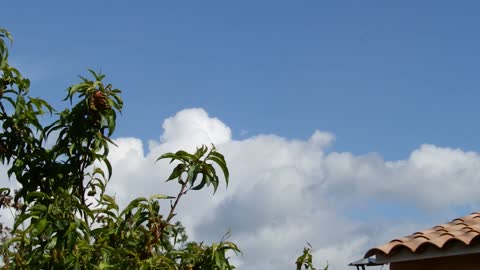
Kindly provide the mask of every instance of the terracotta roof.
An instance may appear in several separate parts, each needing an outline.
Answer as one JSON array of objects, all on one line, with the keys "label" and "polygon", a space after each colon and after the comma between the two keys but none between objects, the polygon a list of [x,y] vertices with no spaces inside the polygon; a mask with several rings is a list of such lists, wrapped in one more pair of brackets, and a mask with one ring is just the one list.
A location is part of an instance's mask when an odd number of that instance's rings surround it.
[{"label": "terracotta roof", "polygon": [[448,242],[457,241],[468,246],[476,239],[480,239],[480,212],[475,212],[471,214],[460,218],[457,218],[448,223],[439,225],[427,230],[416,232],[411,235],[396,239],[393,240],[388,243],[371,249],[366,253],[364,257],[367,258],[380,253],[387,256],[392,254],[396,250],[403,247],[408,249],[414,253],[421,251],[423,247],[430,245],[442,249]]}]

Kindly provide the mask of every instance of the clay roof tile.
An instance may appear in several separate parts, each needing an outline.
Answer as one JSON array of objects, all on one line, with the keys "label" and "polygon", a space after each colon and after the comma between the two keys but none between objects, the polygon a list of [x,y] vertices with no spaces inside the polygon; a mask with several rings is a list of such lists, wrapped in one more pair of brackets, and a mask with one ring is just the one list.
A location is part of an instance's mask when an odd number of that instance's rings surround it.
[{"label": "clay roof tile", "polygon": [[428,245],[432,245],[441,249],[449,242],[454,241],[458,241],[468,246],[472,243],[474,239],[480,238],[480,212],[475,212],[462,218],[457,218],[447,223],[435,226],[432,228],[417,232],[407,236],[392,240],[388,243],[371,249],[365,254],[365,258],[369,257],[376,254],[381,253],[388,256],[396,249],[401,248],[407,248],[413,253],[421,251],[421,247]]}]

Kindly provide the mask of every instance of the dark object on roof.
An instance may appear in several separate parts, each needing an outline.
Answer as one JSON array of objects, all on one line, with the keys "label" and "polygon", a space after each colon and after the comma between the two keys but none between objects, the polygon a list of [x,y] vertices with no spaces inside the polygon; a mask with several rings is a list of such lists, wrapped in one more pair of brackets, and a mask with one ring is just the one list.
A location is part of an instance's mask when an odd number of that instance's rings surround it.
[{"label": "dark object on roof", "polygon": [[361,259],[357,261],[350,263],[349,266],[356,266],[358,270],[364,270],[365,268],[365,266],[375,266],[382,265],[384,264],[380,264],[376,263],[376,262],[375,258],[371,257],[369,258],[367,258]]}]

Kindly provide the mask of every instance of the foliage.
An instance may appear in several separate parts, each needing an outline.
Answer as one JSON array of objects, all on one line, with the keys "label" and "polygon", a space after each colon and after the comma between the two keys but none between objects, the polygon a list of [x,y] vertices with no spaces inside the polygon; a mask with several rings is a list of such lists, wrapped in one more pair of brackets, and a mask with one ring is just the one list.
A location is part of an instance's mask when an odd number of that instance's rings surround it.
[{"label": "foliage", "polygon": [[[229,234],[218,243],[207,245],[203,243],[187,242],[184,226],[179,222],[173,222],[180,199],[190,191],[200,190],[210,186],[216,191],[221,181],[215,168],[220,169],[227,185],[229,180],[229,172],[223,155],[213,147],[202,146],[193,153],[182,151],[161,155],[158,160],[168,159],[176,165],[167,181],[176,180],[180,186],[177,196],[156,195],[149,198],[136,198],[122,210],[114,198],[106,193],[106,187],[112,175],[112,167],[108,159],[109,148],[115,144],[111,139],[116,127],[116,117],[122,110],[123,102],[120,96],[121,91],[103,82],[105,76],[90,70],[90,77],[80,77],[81,82],[68,88],[65,100],[71,104],[69,109],[57,111],[46,101],[29,95],[30,81],[8,63],[8,41],[12,41],[10,33],[0,28],[0,121],[2,128],[0,135],[0,160],[9,166],[8,175],[20,183],[19,190],[0,188],[0,207],[9,209],[14,217],[13,227],[9,228],[0,223],[0,255],[3,262],[3,269],[169,269],[180,270],[207,269],[228,270],[235,269],[230,260],[229,254],[237,254],[241,251],[235,244],[226,240]],[[311,255],[307,249],[297,262],[297,270],[303,265],[308,269],[313,269]],[[170,208],[166,217],[161,214],[161,201],[170,200]],[[57,139],[53,146],[46,146],[46,139]],[[50,124],[44,124],[47,115],[54,119]]]},{"label": "foliage", "polygon": [[[71,108],[58,112],[44,100],[29,96],[29,80],[24,78],[18,70],[8,64],[8,53],[6,41],[12,38],[6,30],[0,30],[0,66],[1,70],[0,89],[0,121],[4,130],[0,135],[0,159],[11,166],[7,174],[14,177],[22,187],[14,192],[8,189],[1,189],[0,204],[15,211],[15,221],[12,229],[2,227],[0,233],[2,240],[0,248],[5,269],[24,269],[28,268],[49,269],[234,269],[227,256],[228,251],[240,252],[235,244],[225,241],[208,246],[202,243],[185,243],[187,239],[182,224],[172,222],[180,198],[190,190],[198,190],[211,185],[216,189],[220,181],[213,164],[218,164],[228,182],[228,171],[224,157],[214,148],[200,147],[193,155],[183,151],[163,155],[159,159],[167,158],[179,163],[168,180],[177,179],[181,187],[177,197],[158,195],[148,198],[138,198],[129,203],[124,209],[120,209],[114,198],[104,192],[112,173],[112,168],[108,160],[109,147],[114,144],[111,139],[115,129],[117,114],[121,111],[123,104],[119,89],[103,82],[105,76],[90,70],[91,78],[81,77],[81,82],[68,88],[65,100],[70,102]],[[167,217],[163,217],[160,212],[160,200],[174,200]],[[56,117],[51,124],[43,125],[40,119],[45,113]],[[56,136],[56,143],[50,147],[45,146],[45,140]],[[193,186],[198,180],[200,184]]]},{"label": "foliage", "polygon": [[[303,254],[298,257],[296,261],[296,270],[303,270],[301,269],[310,270],[316,270],[316,269],[313,264],[313,257],[311,253],[311,246],[308,242],[308,247],[305,247],[303,251]],[[323,269],[324,270],[328,270],[328,265]]]}]

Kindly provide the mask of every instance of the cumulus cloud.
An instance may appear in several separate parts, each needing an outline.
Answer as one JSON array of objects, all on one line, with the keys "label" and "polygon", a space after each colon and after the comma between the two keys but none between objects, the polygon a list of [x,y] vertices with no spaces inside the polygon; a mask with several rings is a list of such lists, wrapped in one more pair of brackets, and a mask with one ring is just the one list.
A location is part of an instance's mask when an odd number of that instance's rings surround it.
[{"label": "cumulus cloud", "polygon": [[[108,190],[123,204],[136,197],[157,194],[175,195],[178,191],[178,184],[164,182],[173,167],[166,161],[154,162],[164,152],[181,149],[194,150],[198,145],[214,143],[225,156],[231,171],[231,181],[228,189],[222,184],[214,196],[212,190],[189,192],[180,205],[178,218],[186,225],[190,237],[196,240],[217,241],[231,228],[233,234],[231,240],[239,245],[245,255],[235,258],[241,270],[266,269],[293,269],[296,257],[300,254],[307,241],[312,244],[318,266],[325,265],[328,260],[331,269],[345,269],[348,263],[362,256],[367,249],[390,239],[446,221],[439,208],[452,213],[451,209],[479,204],[480,199],[475,192],[480,189],[480,157],[477,153],[426,144],[413,151],[405,160],[387,161],[377,154],[356,155],[346,152],[333,152],[335,136],[330,132],[315,131],[308,140],[291,140],[278,135],[266,134],[252,136],[239,140],[232,139],[231,129],[219,119],[210,116],[202,109],[196,108],[181,111],[163,122],[163,132],[158,139],[148,142],[147,148],[139,138],[119,138],[114,141],[118,146],[111,149],[110,158],[114,171]],[[407,213],[411,210],[416,214],[404,220],[405,215],[393,217],[392,213]],[[418,213],[428,214],[433,219],[426,221],[418,218]],[[169,203],[164,202],[164,211],[168,211]]]},{"label": "cumulus cloud", "polygon": [[[174,183],[164,184],[163,180],[171,169],[165,161],[155,164],[154,160],[163,152],[184,149],[192,150],[198,145],[214,143],[226,157],[231,171],[231,183],[227,190],[222,186],[214,197],[210,191],[191,192],[181,204],[179,218],[186,224],[190,236],[197,240],[218,241],[229,228],[233,233],[232,240],[238,243],[245,255],[236,259],[243,269],[292,269],[294,261],[308,240],[313,246],[317,262],[322,266],[328,261],[332,269],[344,269],[347,263],[362,256],[367,249],[388,239],[420,229],[421,221],[391,221],[371,212],[386,211],[381,204],[392,205],[406,203],[411,206],[429,209],[448,206],[459,207],[480,201],[475,191],[480,189],[480,158],[477,153],[425,144],[416,149],[406,160],[386,161],[379,155],[372,153],[358,156],[347,152],[340,153],[326,150],[333,144],[335,137],[330,132],[315,131],[308,140],[290,140],[277,135],[257,135],[233,141],[230,128],[219,119],[211,117],[201,108],[183,110],[163,122],[164,131],[159,140],[149,142],[147,154],[140,139],[130,138],[120,138],[115,141],[120,146],[110,154],[115,173],[111,185],[111,190],[116,193],[118,198],[124,201],[147,194],[159,193],[175,195],[177,188]],[[362,216],[361,211],[370,213]]]},{"label": "cumulus cloud", "polygon": [[168,118],[164,121],[162,126],[164,130],[160,140],[161,145],[157,145],[155,141],[150,143],[154,144],[150,147],[160,146],[168,146],[169,148],[180,147],[191,149],[199,145],[207,143],[222,144],[231,140],[231,131],[229,127],[216,118],[210,118],[207,113],[207,112],[199,108],[193,108],[180,111],[173,117]]},{"label": "cumulus cloud", "polygon": [[[362,156],[355,156],[349,153],[331,153],[325,159],[325,170],[328,175],[327,188],[337,194],[346,192],[355,191],[354,196],[360,197],[373,196],[392,199],[413,201],[418,203],[421,207],[435,208],[453,205],[460,205],[478,201],[477,191],[480,187],[480,158],[478,154],[473,152],[466,152],[459,149],[444,148],[426,144],[413,151],[408,159],[397,161],[384,161],[380,156],[373,154]],[[349,189],[344,188],[348,185]]]}]

